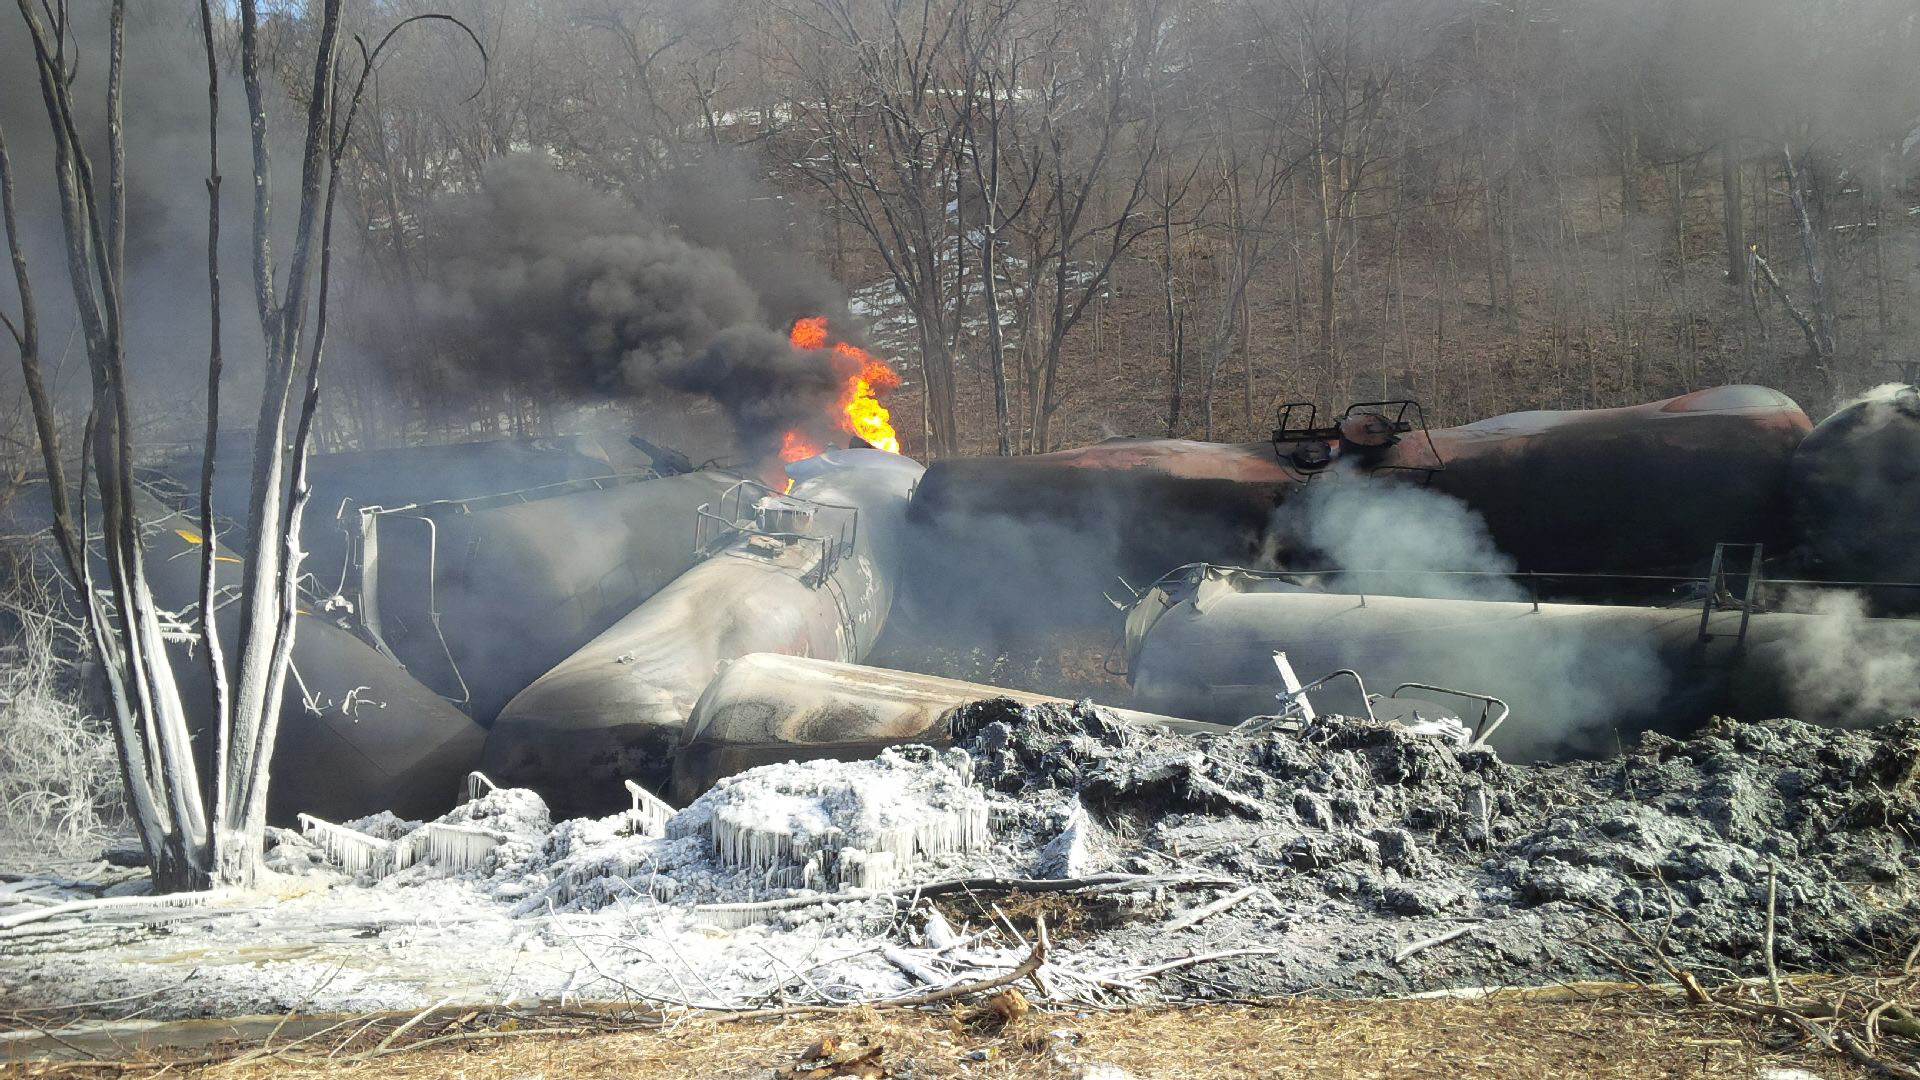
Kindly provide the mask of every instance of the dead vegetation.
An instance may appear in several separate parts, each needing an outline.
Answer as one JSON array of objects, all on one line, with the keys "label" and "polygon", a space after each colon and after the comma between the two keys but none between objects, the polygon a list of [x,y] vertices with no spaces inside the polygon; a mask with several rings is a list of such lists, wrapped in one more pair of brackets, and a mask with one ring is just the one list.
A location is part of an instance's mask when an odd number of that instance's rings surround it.
[{"label": "dead vegetation", "polygon": [[83,654],[79,628],[65,617],[52,574],[25,545],[0,548],[0,852],[62,857],[93,853],[121,820],[119,808],[120,789],[112,739],[103,722],[85,711],[74,660]]},{"label": "dead vegetation", "polygon": [[543,1018],[451,1009],[416,1024],[399,1040],[391,1036],[404,1017],[344,1024],[337,1032],[276,1054],[259,1045],[229,1044],[195,1062],[172,1065],[164,1056],[144,1055],[127,1060],[0,1065],[5,1076],[142,1076],[161,1073],[238,1080],[370,1075],[368,1051],[386,1046],[376,1067],[382,1077],[430,1078],[468,1076],[742,1080],[775,1076],[839,1077],[1152,1078],[1456,1076],[1616,1078],[1762,1076],[1769,1070],[1804,1069],[1828,1080],[1870,1076],[1871,1072],[1827,1054],[1787,1026],[1688,1003],[1679,995],[1630,987],[1504,993],[1481,1000],[1288,1001],[1256,1006],[1067,1013],[1030,1011],[990,1031],[968,1026],[969,1009],[882,1012],[864,1009],[746,1024],[694,1019],[667,1026],[582,1013]]}]

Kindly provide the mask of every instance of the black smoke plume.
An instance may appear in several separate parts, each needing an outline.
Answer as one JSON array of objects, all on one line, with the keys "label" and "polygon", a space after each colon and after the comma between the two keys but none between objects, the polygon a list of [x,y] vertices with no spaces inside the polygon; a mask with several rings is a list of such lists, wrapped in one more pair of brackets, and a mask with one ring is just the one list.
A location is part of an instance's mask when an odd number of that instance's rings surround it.
[{"label": "black smoke plume", "polygon": [[[639,396],[661,389],[701,395],[718,402],[732,423],[740,450],[757,455],[777,446],[781,431],[815,422],[835,401],[839,384],[823,355],[792,349],[783,331],[796,315],[836,313],[844,322],[844,302],[823,288],[784,278],[771,284],[725,245],[696,242],[630,205],[560,172],[541,157],[524,155],[501,160],[488,169],[478,190],[439,203],[426,222],[429,270],[419,296],[417,329],[447,373],[573,401]],[[714,231],[712,211],[694,231],[709,238]],[[808,302],[830,306],[809,312],[795,309]]]}]

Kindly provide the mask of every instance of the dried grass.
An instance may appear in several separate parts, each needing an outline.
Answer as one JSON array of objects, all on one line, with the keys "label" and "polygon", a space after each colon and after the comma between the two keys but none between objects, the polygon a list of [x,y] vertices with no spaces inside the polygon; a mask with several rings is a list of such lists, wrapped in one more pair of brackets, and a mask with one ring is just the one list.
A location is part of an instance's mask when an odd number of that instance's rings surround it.
[{"label": "dried grass", "polygon": [[[1827,1080],[1853,1080],[1868,1074],[1795,1042],[1784,1029],[1770,1029],[1656,994],[1625,991],[1586,1000],[1295,1001],[1263,1006],[1030,1014],[989,1035],[963,1025],[964,1007],[942,1012],[880,1012],[861,1010],[759,1023],[718,1024],[695,1019],[665,1029],[571,1036],[488,1037],[449,1042],[364,1063],[292,1063],[268,1058],[167,1072],[228,1080],[294,1080],[351,1075],[437,1080],[478,1076],[636,1080],[765,1078],[794,1065],[824,1036],[846,1045],[884,1045],[885,1075],[897,1077],[980,1077],[1031,1080],[1102,1076],[1101,1065],[1141,1080],[1311,1076],[1325,1080],[1389,1077],[1507,1077],[1576,1076],[1586,1080],[1760,1076],[1765,1069],[1803,1068]],[[100,1075],[98,1070],[69,1065],[0,1067],[0,1075]],[[114,1074],[145,1075],[168,1068],[162,1058]],[[445,1030],[437,1021],[421,1031]]]}]

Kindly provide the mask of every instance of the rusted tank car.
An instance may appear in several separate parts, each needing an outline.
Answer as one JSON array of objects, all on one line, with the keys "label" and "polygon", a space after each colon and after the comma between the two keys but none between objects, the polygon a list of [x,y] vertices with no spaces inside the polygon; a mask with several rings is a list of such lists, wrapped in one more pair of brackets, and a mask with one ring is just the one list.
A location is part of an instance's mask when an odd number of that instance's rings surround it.
[{"label": "rusted tank car", "polygon": [[[669,798],[681,804],[692,800],[721,778],[767,763],[824,758],[859,761],[887,746],[911,742],[942,746],[950,743],[952,714],[972,702],[1004,697],[1025,704],[1065,703],[1065,699],[926,675],[797,656],[756,653],[725,663],[695,703],[675,752]],[[1110,709],[1122,721],[1182,732],[1217,731],[1220,727],[1125,709]]]},{"label": "rusted tank car", "polygon": [[693,705],[722,661],[761,651],[858,662],[886,623],[899,573],[907,499],[924,469],[912,460],[878,450],[835,450],[789,467],[793,491],[779,494],[746,480],[702,514],[711,527],[702,544],[714,553],[526,688],[501,711],[489,735],[483,767],[496,781],[537,788],[559,812],[574,813],[617,807],[624,799],[620,781],[632,779],[657,789],[667,782],[673,749]]},{"label": "rusted tank car", "polygon": [[1811,425],[1792,400],[1763,386],[1726,386],[1628,408],[1513,413],[1454,428],[1425,431],[1411,402],[1357,405],[1325,427],[1285,417],[1269,443],[1223,444],[1164,439],[1116,438],[1088,447],[1029,457],[950,459],[933,464],[913,503],[911,519],[961,540],[1011,526],[1113,536],[1117,572],[1149,580],[1169,567],[1198,560],[1250,565],[1260,557],[1274,509],[1334,467],[1414,480],[1460,498],[1485,519],[1494,543],[1524,570],[1652,573],[1697,565],[1722,541],[1780,543],[1784,538],[1787,468],[1794,450]]},{"label": "rusted tank car", "polygon": [[[1889,653],[1907,655],[1920,648],[1920,622],[1684,606],[1664,608],[1403,597],[1314,591],[1273,575],[1195,565],[1149,589],[1127,618],[1129,677],[1140,705],[1197,720],[1231,722],[1277,710],[1274,652],[1284,652],[1303,679],[1352,668],[1377,692],[1408,682],[1450,686],[1496,696],[1512,705],[1512,717],[1492,736],[1495,749],[1516,758],[1582,756],[1613,751],[1621,739],[1648,728],[1683,734],[1716,713],[1751,719],[1796,715],[1811,722],[1849,725],[1893,719],[1864,696],[1826,695],[1832,706],[1809,709],[1796,683],[1811,652],[1840,653],[1846,640],[1869,641]],[[1827,677],[1848,677],[1834,655]],[[1326,708],[1358,705],[1334,700]]]}]

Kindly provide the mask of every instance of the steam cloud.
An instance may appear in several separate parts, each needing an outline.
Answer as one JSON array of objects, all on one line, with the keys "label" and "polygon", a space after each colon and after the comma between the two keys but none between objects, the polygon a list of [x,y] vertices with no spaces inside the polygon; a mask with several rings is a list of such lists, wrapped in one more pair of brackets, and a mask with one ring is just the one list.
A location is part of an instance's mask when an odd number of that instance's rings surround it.
[{"label": "steam cloud", "polygon": [[1797,632],[1788,637],[1777,652],[1787,700],[1797,718],[1815,723],[1854,726],[1872,725],[1900,717],[1920,715],[1920,656],[1911,651],[1912,623],[1869,618],[1866,598],[1854,593],[1831,591],[1796,591],[1786,596],[1784,606],[1808,613]]},{"label": "steam cloud", "polygon": [[1405,595],[1463,599],[1516,600],[1525,598],[1506,576],[1517,570],[1515,562],[1496,548],[1483,518],[1461,500],[1432,489],[1338,470],[1310,484],[1275,513],[1262,546],[1262,565],[1278,565],[1284,553],[1295,561],[1309,560],[1301,569],[1329,568],[1363,573],[1330,576],[1327,586]]},{"label": "steam cloud", "polygon": [[[845,311],[828,286],[798,276],[771,280],[761,271],[750,271],[725,248],[694,243],[627,205],[561,173],[541,157],[522,155],[500,160],[489,168],[478,191],[443,201],[427,220],[430,271],[419,300],[420,329],[441,361],[468,378],[518,385],[563,398],[617,397],[661,388],[706,396],[721,404],[745,450],[766,451],[784,429],[812,422],[834,402],[839,383],[820,356],[795,351],[776,330],[798,315]],[[698,233],[716,236],[713,219],[695,216]],[[668,205],[689,205],[683,194]]]},{"label": "steam cloud", "polygon": [[[1614,730],[1655,722],[1670,682],[1657,637],[1634,625],[1601,619],[1552,618],[1536,622],[1524,618],[1454,629],[1439,624],[1402,642],[1413,669],[1446,673],[1442,683],[1466,691],[1492,692],[1507,698],[1514,712],[1496,740],[1509,758],[1610,750]],[[1350,571],[1320,581],[1329,590],[1460,600],[1520,602],[1530,599],[1509,577],[1516,563],[1495,547],[1483,518],[1464,502],[1441,492],[1381,478],[1338,471],[1318,480],[1276,510],[1263,550],[1271,557],[1303,560],[1301,568]],[[1325,672],[1300,672],[1305,679]]]}]

